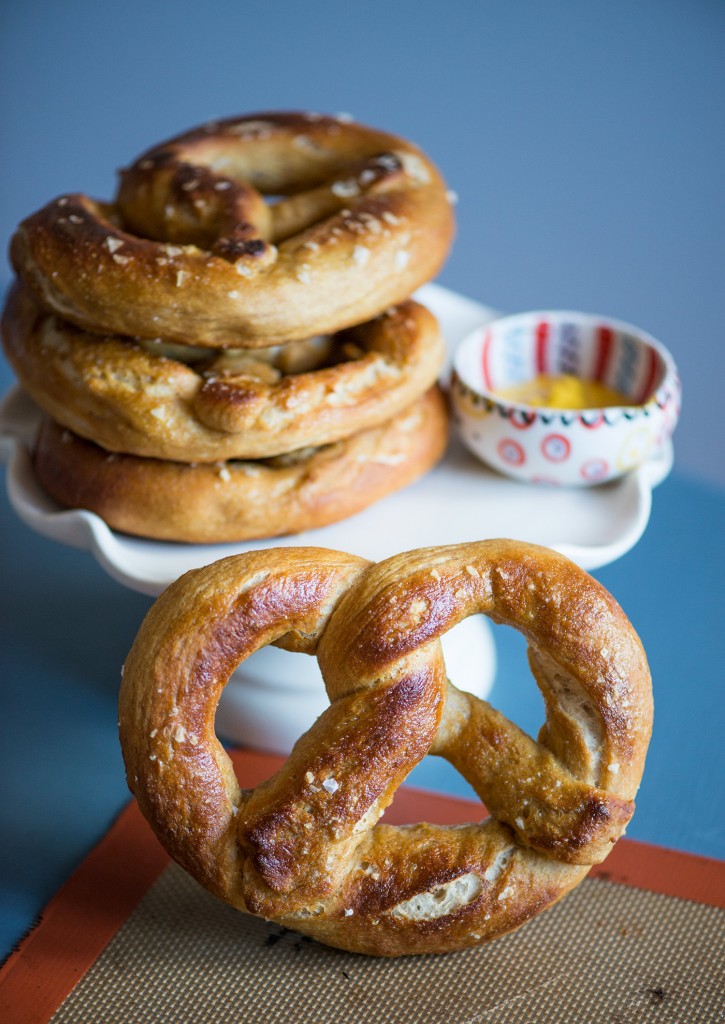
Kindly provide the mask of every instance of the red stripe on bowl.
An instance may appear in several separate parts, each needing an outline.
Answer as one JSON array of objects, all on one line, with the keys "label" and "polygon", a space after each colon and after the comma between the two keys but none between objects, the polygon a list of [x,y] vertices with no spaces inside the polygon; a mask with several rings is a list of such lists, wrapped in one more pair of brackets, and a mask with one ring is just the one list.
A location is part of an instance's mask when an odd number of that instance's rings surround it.
[{"label": "red stripe on bowl", "polygon": [[648,398],[650,398],[654,389],[654,384],[658,369],[659,360],[657,354],[653,348],[648,348],[648,364],[646,380],[638,399],[638,404],[644,404]]},{"label": "red stripe on bowl", "polygon": [[547,369],[547,353],[550,334],[550,326],[548,322],[542,321],[537,325],[536,332],[536,372],[543,375]]},{"label": "red stripe on bowl", "polygon": [[597,330],[597,347],[596,360],[594,372],[594,380],[601,381],[604,379],[611,355],[613,344],[613,332],[610,327],[602,325]]},{"label": "red stripe on bowl", "polygon": [[490,346],[491,338],[490,331],[485,331],[483,339],[481,357],[482,363],[483,385],[488,390],[492,390],[492,385],[489,360],[490,356]]}]

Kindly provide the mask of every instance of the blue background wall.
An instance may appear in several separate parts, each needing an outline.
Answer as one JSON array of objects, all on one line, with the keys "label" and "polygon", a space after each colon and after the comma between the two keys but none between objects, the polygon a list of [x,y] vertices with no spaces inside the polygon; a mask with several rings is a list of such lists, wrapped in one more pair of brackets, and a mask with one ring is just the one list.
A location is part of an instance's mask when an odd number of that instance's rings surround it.
[{"label": "blue background wall", "polygon": [[[441,283],[506,311],[546,306],[575,308],[618,316],[650,331],[672,349],[684,377],[685,405],[676,440],[678,470],[725,484],[725,457],[711,437],[719,427],[725,366],[723,351],[725,232],[722,181],[725,162],[725,4],[718,0],[620,0],[598,5],[562,0],[414,2],[410,0],[369,0],[364,4],[321,2],[137,2],[110,5],[87,0],[3,2],[0,14],[3,178],[0,194],[0,244],[6,245],[16,221],[65,189],[107,198],[114,190],[116,170],[153,142],[211,117],[272,108],[349,111],[359,119],[414,139],[433,156],[460,197],[458,238]],[[0,364],[0,387],[12,380],[5,362]],[[3,262],[0,285],[7,286],[11,272]]]}]

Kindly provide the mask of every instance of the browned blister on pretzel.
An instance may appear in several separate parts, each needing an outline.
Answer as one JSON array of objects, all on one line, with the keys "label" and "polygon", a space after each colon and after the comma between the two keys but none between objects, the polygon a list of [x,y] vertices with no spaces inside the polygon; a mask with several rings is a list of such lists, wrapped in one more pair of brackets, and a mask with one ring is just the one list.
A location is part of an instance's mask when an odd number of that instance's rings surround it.
[{"label": "browned blister on pretzel", "polygon": [[11,259],[18,275],[48,309],[86,330],[207,347],[269,347],[358,324],[407,299],[417,287],[436,275],[447,253],[454,229],[451,203],[439,171],[417,147],[402,138],[338,118],[297,113],[267,113],[217,121],[153,147],[123,173],[116,202],[103,204],[78,193],[60,197],[21,223],[11,243]]},{"label": "browned blister on pretzel", "polygon": [[[126,663],[120,701],[121,740],[130,786],[164,846],[190,873],[223,900],[346,950],[386,956],[445,951],[477,945],[517,927],[570,891],[607,854],[632,815],[652,726],[651,679],[639,638],[612,596],[572,562],[547,549],[510,541],[487,541],[408,552],[374,565],[343,553],[310,548],[276,549],[228,558],[182,577],[153,605]],[[251,791],[240,791],[227,756],[214,734],[214,709],[229,675],[245,657],[268,643],[317,655],[331,704],[295,747],[276,776]],[[439,640],[457,622],[479,611],[524,633],[547,717],[536,742],[485,702],[448,683]],[[464,825],[395,827],[377,822],[407,774],[428,752],[444,757],[459,769],[487,806],[490,817]]]}]

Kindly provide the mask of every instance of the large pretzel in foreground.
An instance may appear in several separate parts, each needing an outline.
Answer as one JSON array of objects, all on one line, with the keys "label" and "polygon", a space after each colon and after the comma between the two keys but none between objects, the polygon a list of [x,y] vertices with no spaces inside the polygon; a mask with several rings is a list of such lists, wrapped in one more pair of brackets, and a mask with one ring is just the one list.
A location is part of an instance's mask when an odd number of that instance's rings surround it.
[{"label": "large pretzel in foreground", "polygon": [[[404,299],[439,271],[454,232],[451,205],[441,174],[417,147],[398,137],[337,118],[297,113],[265,113],[210,123],[152,148],[123,173],[116,204],[101,203],[80,194],[62,196],[22,222],[11,243],[11,258],[18,276],[36,293],[44,307],[88,330],[212,347],[263,347],[330,332],[368,320]],[[263,197],[283,197],[267,204]]]},{"label": "large pretzel in foreground", "polygon": [[[290,548],[234,556],[182,576],[151,608],[126,663],[120,698],[120,734],[130,788],[167,851],[203,885],[232,905],[350,951],[389,956],[456,949],[480,944],[522,924],[575,886],[621,835],[632,812],[651,730],[652,704],[649,669],[639,639],[614,599],[581,569],[553,551],[512,541],[489,541],[408,552],[377,564],[324,549]],[[247,655],[269,643],[317,656],[332,705],[297,743],[283,769],[252,791],[240,791],[228,757],[214,735],[214,710],[228,676]],[[438,637],[476,611],[513,626],[527,637],[532,670],[544,698],[547,718],[536,743],[488,704],[448,684]],[[428,751],[446,757],[472,785],[492,815],[484,821],[449,828],[424,824],[402,828],[375,823],[410,770]]]}]

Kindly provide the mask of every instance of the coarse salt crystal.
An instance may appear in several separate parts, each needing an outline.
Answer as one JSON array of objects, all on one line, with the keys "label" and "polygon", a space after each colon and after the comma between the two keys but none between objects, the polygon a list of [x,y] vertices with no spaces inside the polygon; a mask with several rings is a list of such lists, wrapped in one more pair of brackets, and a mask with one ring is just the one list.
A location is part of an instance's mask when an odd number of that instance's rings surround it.
[{"label": "coarse salt crystal", "polygon": [[226,466],[222,466],[218,472],[218,476],[222,481],[227,482],[231,479],[231,474],[229,470]]},{"label": "coarse salt crystal", "polygon": [[130,257],[122,255],[118,253],[113,253],[112,258],[117,264],[121,265],[125,265],[130,261]]},{"label": "coarse salt crystal", "polygon": [[402,453],[397,454],[393,453],[392,454],[386,455],[382,454],[378,455],[371,460],[376,464],[392,466],[400,465],[401,463],[405,461],[406,456]]},{"label": "coarse salt crystal", "polygon": [[178,270],[176,276],[176,286],[181,287],[187,276],[186,272],[182,270]]},{"label": "coarse salt crystal", "polygon": [[322,782],[322,786],[328,793],[332,794],[338,790],[339,786],[338,782],[333,778],[331,777],[326,779]]},{"label": "coarse salt crystal", "polygon": [[122,247],[124,243],[123,240],[114,237],[109,235],[104,241],[104,243],[109,252],[113,254],[120,248]]},{"label": "coarse salt crystal", "polygon": [[406,173],[414,180],[421,183],[427,183],[430,179],[430,175],[423,160],[415,154],[407,152],[400,154],[400,160]]},{"label": "coarse salt crystal", "polygon": [[358,183],[356,181],[349,179],[350,180],[334,182],[331,188],[331,192],[335,195],[341,197],[353,197],[359,194],[360,190]]},{"label": "coarse salt crystal", "polygon": [[317,143],[307,135],[301,134],[292,138],[292,145],[301,150],[310,151],[315,151],[319,148]]},{"label": "coarse salt crystal", "polygon": [[352,256],[355,263],[360,266],[364,266],[368,261],[370,257],[370,250],[364,246],[360,245],[356,245],[353,250]]},{"label": "coarse salt crystal", "polygon": [[377,157],[375,161],[377,165],[387,170],[393,171],[398,170],[400,163],[397,157],[392,154],[382,154]]},{"label": "coarse salt crystal", "polygon": [[410,259],[410,253],[406,250],[399,250],[395,256],[395,269],[402,270],[406,268]]},{"label": "coarse salt crystal", "polygon": [[361,215],[361,219],[370,232],[374,234],[380,234],[383,232],[383,228],[379,220],[375,217],[369,214],[363,213]]}]

